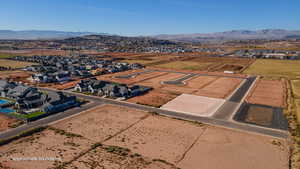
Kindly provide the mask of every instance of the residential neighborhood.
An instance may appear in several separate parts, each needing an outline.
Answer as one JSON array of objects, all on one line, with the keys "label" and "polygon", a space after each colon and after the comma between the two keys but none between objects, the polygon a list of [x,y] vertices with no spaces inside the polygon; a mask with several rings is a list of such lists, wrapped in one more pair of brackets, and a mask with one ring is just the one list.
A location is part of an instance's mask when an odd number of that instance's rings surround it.
[{"label": "residential neighborhood", "polygon": [[78,105],[79,103],[75,96],[68,96],[60,92],[49,91],[47,92],[40,90],[34,87],[31,87],[20,83],[5,81],[7,80],[0,80],[0,110],[6,113],[6,115],[12,117],[24,120],[25,121],[36,119],[42,116],[44,117],[52,113],[56,113],[70,108]]}]

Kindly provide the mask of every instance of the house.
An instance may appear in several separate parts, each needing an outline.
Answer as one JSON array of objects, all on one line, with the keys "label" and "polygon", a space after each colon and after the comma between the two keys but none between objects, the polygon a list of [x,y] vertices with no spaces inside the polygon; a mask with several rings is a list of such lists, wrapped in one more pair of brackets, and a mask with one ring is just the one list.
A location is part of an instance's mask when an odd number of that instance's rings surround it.
[{"label": "house", "polygon": [[96,94],[94,93],[99,93],[99,92],[102,93],[102,91],[99,90],[102,90],[102,89],[107,83],[107,82],[99,80],[94,80],[90,82],[88,86],[88,91],[91,93]]},{"label": "house", "polygon": [[70,73],[68,72],[59,72],[61,73],[57,73],[55,77],[55,79],[58,80],[56,81],[60,83],[70,81],[71,80]]},{"label": "house", "polygon": [[77,96],[69,96],[65,95],[61,92],[48,92],[46,100],[46,102],[42,107],[42,111],[46,112],[47,113],[53,113],[62,111],[74,106],[77,104],[76,97]]},{"label": "house", "polygon": [[16,85],[15,83],[6,81],[7,80],[0,80],[0,97],[6,97],[6,94],[8,90],[15,87]]}]

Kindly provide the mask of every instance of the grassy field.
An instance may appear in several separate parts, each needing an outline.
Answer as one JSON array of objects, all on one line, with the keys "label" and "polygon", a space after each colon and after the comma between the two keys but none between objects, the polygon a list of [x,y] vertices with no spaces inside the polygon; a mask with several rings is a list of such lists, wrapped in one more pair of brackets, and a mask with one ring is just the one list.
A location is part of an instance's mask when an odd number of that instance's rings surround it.
[{"label": "grassy field", "polygon": [[164,64],[158,65],[156,67],[164,68],[169,69],[174,69],[191,70],[200,70],[204,68],[205,68],[211,64],[212,63],[204,63],[188,61],[177,61],[168,63]]},{"label": "grassy field", "polygon": [[296,97],[300,99],[300,79],[298,80],[292,80],[293,92]]},{"label": "grassy field", "polygon": [[16,68],[20,68],[32,65],[35,65],[35,63],[25,62],[16,61],[3,59],[0,59],[0,66],[7,67]]},{"label": "grassy field", "polygon": [[0,58],[9,58],[15,56],[13,54],[1,53],[0,54]]},{"label": "grassy field", "polygon": [[269,77],[275,77],[279,78],[280,77],[284,77],[290,79],[300,78],[300,61],[280,60],[262,59],[258,59],[260,60],[255,61],[249,68],[244,71],[245,74],[250,74],[261,75]]}]

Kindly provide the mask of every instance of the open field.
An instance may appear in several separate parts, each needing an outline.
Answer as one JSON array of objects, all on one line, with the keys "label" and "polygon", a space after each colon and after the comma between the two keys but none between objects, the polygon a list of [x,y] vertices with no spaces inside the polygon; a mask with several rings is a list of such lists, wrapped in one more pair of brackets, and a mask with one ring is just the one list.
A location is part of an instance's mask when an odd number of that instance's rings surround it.
[{"label": "open field", "polygon": [[188,61],[174,61],[176,62],[164,63],[166,64],[157,65],[157,67],[170,69],[191,70],[203,70],[208,67],[211,63],[207,62],[208,63],[203,63]]},{"label": "open field", "polygon": [[6,79],[8,78],[13,80],[20,81],[27,83],[30,82],[26,79],[29,78],[32,74],[31,72],[21,71],[0,71],[0,79]]},{"label": "open field", "polygon": [[184,154],[189,148],[197,139],[206,128],[191,123],[159,116],[150,116],[134,126],[108,141],[103,143],[110,145],[115,145],[128,148],[135,152],[147,157],[154,159],[161,159],[173,163],[180,161]]},{"label": "open field", "polygon": [[[9,144],[1,146],[0,149],[0,166],[6,166],[11,168],[26,169],[38,169],[55,167],[59,163],[68,161],[72,159],[81,152],[90,148],[91,141],[80,136],[71,134],[65,132],[52,129],[47,129],[39,133],[37,133],[32,136],[25,137],[18,140],[14,141]],[[11,158],[55,158],[58,160],[25,160],[15,161]]]},{"label": "open field", "polygon": [[[53,125],[53,127],[70,132],[74,133],[79,134],[87,138],[96,142],[100,142],[105,140],[123,130],[127,128],[133,124],[146,117],[148,114],[139,110],[131,109],[125,107],[121,107],[110,105],[106,105],[102,106],[99,106],[91,109],[77,116],[72,117],[72,118],[61,121]],[[86,126],[84,127],[77,127],[79,126]]]},{"label": "open field", "polygon": [[163,86],[162,82],[166,81],[175,80],[184,76],[184,74],[176,73],[168,73],[164,74],[160,76],[153,78],[145,80],[144,80],[141,82],[137,83],[138,85],[149,86],[153,87],[154,88],[161,88]]},{"label": "open field", "polygon": [[290,78],[288,79],[300,78],[300,61],[296,60],[280,60],[262,59],[258,59],[260,60],[256,60],[249,68],[244,71],[244,73],[248,74],[252,74],[265,76],[270,77],[277,77],[277,78],[281,77]]},{"label": "open field", "polygon": [[119,83],[132,84],[149,79],[163,75],[168,74],[164,72],[152,72],[140,74],[132,78],[124,79],[118,78],[114,78],[114,77],[122,75],[126,75],[137,72],[135,71],[126,71],[126,72],[111,74],[104,75],[100,76],[97,77],[98,80],[103,80],[115,82]]},{"label": "open field", "polygon": [[206,169],[288,169],[289,167],[288,163],[289,155],[288,144],[284,141],[274,140],[268,137],[239,132],[215,127],[208,127],[191,149],[177,165],[179,167],[183,169],[197,169],[201,168]]},{"label": "open field", "polygon": [[7,117],[7,116],[0,114],[0,132],[3,131],[4,131],[10,128],[14,125],[16,125],[19,121],[15,119]]},{"label": "open field", "polygon": [[[136,169],[140,168],[151,169],[174,169],[178,167],[185,169],[197,169],[201,168],[218,169],[228,168],[233,169],[288,169],[288,147],[285,141],[263,136],[226,129],[164,117],[128,108],[110,105],[105,105],[91,109],[76,116],[62,120],[42,131],[29,136],[18,139],[0,147],[0,167],[3,168],[7,167],[25,169],[54,168],[52,167],[65,168],[129,168]],[[13,158],[55,158],[57,161],[49,160],[24,160],[14,161]],[[70,162],[60,167],[65,162]]]},{"label": "open field", "polygon": [[242,81],[242,79],[228,78],[223,77],[219,78],[208,85],[194,93],[196,95],[209,97],[220,98],[224,99],[225,98],[231,94],[238,86]]},{"label": "open field", "polygon": [[5,53],[1,53],[0,51],[0,59],[2,59],[9,58],[15,56],[13,54]]},{"label": "open field", "polygon": [[159,107],[163,105],[177,97],[179,95],[165,91],[157,90],[153,90],[143,95],[134,97],[127,100],[126,101],[133,103],[137,103],[139,104],[146,105],[154,107]]},{"label": "open field", "polygon": [[161,68],[177,70],[191,70],[204,71],[221,72],[226,71],[224,70],[231,71],[239,72],[246,68],[253,63],[253,59],[230,58],[218,57],[214,57],[198,56],[196,57],[192,55],[191,56],[187,55],[181,57],[181,61],[176,61],[176,60],[164,63],[160,64],[153,65],[154,67]]},{"label": "open field", "polygon": [[26,62],[16,61],[4,59],[0,59],[0,66],[5,67],[17,68],[21,68],[33,65],[37,65],[34,63]]},{"label": "open field", "polygon": [[286,88],[285,81],[281,80],[259,80],[252,89],[246,99],[247,102],[254,104],[259,104],[272,106],[279,107],[285,107],[286,105]]},{"label": "open field", "polygon": [[170,164],[167,164],[158,160],[148,158],[144,157],[137,153],[133,153],[128,149],[120,147],[112,146],[107,146],[103,145],[98,147],[77,159],[70,164],[65,167],[67,169],[76,169],[74,168],[83,169],[99,168],[108,169],[176,169],[178,168]]},{"label": "open field", "polygon": [[300,98],[300,80],[292,80],[291,83],[292,81],[292,86],[294,95],[298,98]]}]

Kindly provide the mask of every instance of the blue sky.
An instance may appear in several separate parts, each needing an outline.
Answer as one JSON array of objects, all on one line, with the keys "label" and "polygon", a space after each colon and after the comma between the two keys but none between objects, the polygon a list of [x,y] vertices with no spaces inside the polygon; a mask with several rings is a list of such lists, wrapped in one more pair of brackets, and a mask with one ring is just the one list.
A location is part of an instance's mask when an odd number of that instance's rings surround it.
[{"label": "blue sky", "polygon": [[101,32],[124,35],[143,35],[166,34],[193,33],[205,33],[232,30],[235,29],[248,29],[252,30],[269,28],[300,29],[300,0],[2,0],[0,8],[0,29],[23,30],[52,30],[75,31],[84,31]]}]

